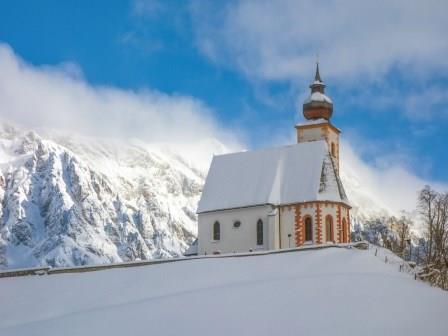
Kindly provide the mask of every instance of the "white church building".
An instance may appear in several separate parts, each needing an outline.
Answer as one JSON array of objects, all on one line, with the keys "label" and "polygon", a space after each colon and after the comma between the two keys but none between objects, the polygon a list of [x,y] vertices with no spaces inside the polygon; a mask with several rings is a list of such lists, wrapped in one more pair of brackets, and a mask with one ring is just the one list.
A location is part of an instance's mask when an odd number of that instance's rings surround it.
[{"label": "white church building", "polygon": [[309,244],[323,244],[329,242],[344,243],[350,241],[350,205],[339,176],[339,138],[341,131],[332,124],[333,102],[324,93],[325,85],[321,79],[317,65],[315,79],[310,86],[311,92],[303,105],[304,122],[295,126],[297,133],[297,143],[287,146],[220,155],[213,158],[198,207],[198,230],[197,251],[199,255],[242,252],[291,248]]}]

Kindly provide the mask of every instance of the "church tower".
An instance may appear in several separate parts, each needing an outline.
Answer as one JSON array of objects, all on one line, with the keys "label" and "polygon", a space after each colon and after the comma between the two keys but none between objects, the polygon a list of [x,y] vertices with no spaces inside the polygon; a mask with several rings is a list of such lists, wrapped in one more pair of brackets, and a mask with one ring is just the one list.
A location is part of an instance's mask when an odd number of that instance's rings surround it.
[{"label": "church tower", "polygon": [[335,168],[339,171],[339,135],[341,131],[333,125],[330,120],[333,113],[333,104],[331,99],[325,95],[325,85],[321,78],[319,70],[319,65],[317,62],[315,76],[314,80],[310,86],[311,91],[309,96],[303,104],[303,114],[306,120],[302,123],[296,125],[295,127],[297,131],[297,139],[298,143],[321,140],[325,140],[327,143],[329,151],[335,164]]}]

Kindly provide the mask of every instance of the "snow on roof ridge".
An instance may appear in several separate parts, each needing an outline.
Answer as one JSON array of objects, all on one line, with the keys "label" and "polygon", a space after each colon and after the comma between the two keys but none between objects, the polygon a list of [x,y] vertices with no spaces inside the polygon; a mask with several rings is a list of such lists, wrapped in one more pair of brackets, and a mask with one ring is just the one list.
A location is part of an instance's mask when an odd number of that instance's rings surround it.
[{"label": "snow on roof ridge", "polygon": [[[321,182],[322,168],[328,154],[328,147],[325,140],[321,140],[266,149],[215,156],[209,171],[197,212],[199,213],[267,204],[278,205],[300,203],[307,201],[316,201],[324,198],[336,202],[344,202],[340,195],[334,182],[331,183],[325,193],[319,193],[319,187]],[[334,170],[331,176],[335,174]]]},{"label": "snow on roof ridge", "polygon": [[312,143],[322,143],[322,142],[326,144],[326,140],[314,140],[316,141],[311,141],[291,144],[279,146],[275,146],[263,148],[259,148],[251,150],[243,150],[235,152],[226,153],[220,154],[215,154],[212,156],[216,157],[219,157],[249,153],[253,153],[267,151],[265,152],[279,150],[302,145],[308,145]]}]

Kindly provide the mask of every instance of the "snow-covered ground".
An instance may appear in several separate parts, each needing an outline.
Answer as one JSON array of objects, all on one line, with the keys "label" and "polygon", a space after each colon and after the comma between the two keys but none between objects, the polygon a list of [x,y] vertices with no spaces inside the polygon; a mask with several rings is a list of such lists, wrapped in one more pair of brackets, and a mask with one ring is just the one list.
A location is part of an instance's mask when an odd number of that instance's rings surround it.
[{"label": "snow-covered ground", "polygon": [[250,257],[228,258],[211,258],[149,266],[84,273],[0,279],[0,335],[150,335],[384,335],[448,335],[448,323],[446,319],[448,308],[448,293],[415,280],[408,274],[399,272],[397,264],[385,264],[383,255],[375,257],[374,250],[363,251],[341,248],[324,249]]}]

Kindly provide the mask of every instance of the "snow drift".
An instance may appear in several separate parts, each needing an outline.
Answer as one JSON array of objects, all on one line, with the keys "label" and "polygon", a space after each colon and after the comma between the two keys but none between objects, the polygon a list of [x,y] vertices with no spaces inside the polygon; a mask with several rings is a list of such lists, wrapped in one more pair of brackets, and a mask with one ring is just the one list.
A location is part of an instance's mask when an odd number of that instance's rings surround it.
[{"label": "snow drift", "polygon": [[448,293],[415,280],[408,274],[398,272],[398,265],[386,263],[371,250],[363,251],[352,249],[328,248],[324,249],[259,256],[231,258],[212,258],[157,265],[85,273],[0,279],[0,334],[5,336],[22,335],[123,335],[127,334],[182,335],[363,335],[367,336],[388,335],[446,335],[448,331],[445,314],[448,309]]}]

